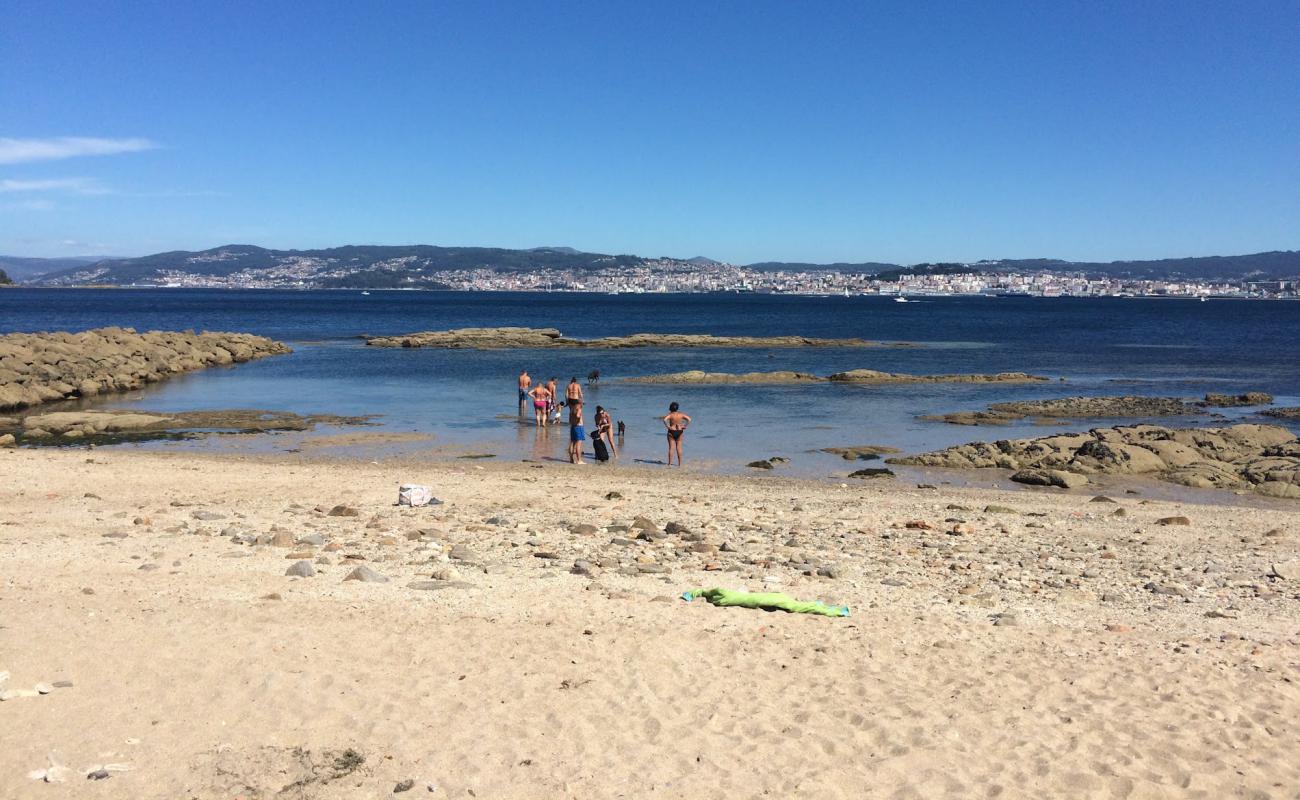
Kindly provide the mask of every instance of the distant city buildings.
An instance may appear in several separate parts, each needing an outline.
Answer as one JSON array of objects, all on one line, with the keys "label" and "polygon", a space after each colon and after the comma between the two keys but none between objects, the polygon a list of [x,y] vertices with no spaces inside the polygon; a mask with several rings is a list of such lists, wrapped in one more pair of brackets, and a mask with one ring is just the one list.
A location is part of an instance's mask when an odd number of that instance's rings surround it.
[{"label": "distant city buildings", "polygon": [[[947,274],[902,274],[893,280],[883,280],[864,274],[824,270],[792,271],[764,271],[717,262],[701,263],[670,259],[649,259],[632,266],[514,271],[489,268],[437,271],[424,267],[415,256],[370,263],[363,270],[350,263],[307,256],[280,257],[274,266],[243,269],[225,275],[199,274],[190,270],[204,267],[195,259],[189,269],[158,270],[156,280],[142,281],[139,285],[216,288],[318,288],[322,287],[619,293],[696,293],[719,292],[804,295],[999,296],[1068,297],[1295,298],[1300,296],[1300,280],[1186,281],[1091,277],[1081,273],[1000,271],[997,262],[984,261],[960,266],[972,271]],[[65,285],[96,284],[94,269],[66,278]]]}]

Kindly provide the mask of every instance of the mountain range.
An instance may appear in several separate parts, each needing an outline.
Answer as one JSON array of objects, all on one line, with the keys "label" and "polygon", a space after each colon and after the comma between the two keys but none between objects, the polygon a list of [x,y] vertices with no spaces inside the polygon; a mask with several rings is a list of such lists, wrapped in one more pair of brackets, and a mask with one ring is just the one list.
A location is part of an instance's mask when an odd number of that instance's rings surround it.
[{"label": "mountain range", "polygon": [[[417,245],[401,246],[362,245],[310,250],[274,250],[251,245],[229,245],[201,251],[174,251],[134,258],[105,258],[40,259],[0,256],[0,265],[16,282],[50,286],[99,285],[153,285],[182,282],[189,276],[239,277],[265,285],[334,288],[439,287],[439,273],[479,269],[523,273],[548,269],[582,272],[642,268],[650,264],[677,269],[711,269],[728,265],[703,256],[681,259],[590,253],[563,246],[517,249]],[[1079,262],[1055,259],[987,260],[965,264],[954,263],[901,265],[878,262],[817,264],[800,262],[761,262],[746,267],[765,272],[803,272],[824,270],[872,275],[888,280],[909,272],[1066,272],[1115,277],[1160,280],[1272,280],[1300,278],[1300,251],[1273,251],[1248,255],[1109,262]]]}]

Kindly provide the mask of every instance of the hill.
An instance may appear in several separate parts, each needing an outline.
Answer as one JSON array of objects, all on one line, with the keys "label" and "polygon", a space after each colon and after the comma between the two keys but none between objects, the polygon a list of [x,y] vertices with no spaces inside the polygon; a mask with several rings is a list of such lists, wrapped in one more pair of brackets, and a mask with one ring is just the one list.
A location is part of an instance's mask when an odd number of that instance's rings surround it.
[{"label": "hill", "polygon": [[843,262],[838,262],[826,264],[819,264],[804,262],[760,262],[747,265],[749,269],[764,272],[789,272],[834,271],[843,273],[862,274],[875,274],[881,271],[899,269],[902,265],[878,262],[847,263]]},{"label": "hill", "polygon": [[38,258],[0,255],[0,269],[7,273],[13,281],[24,281],[31,280],[47,273],[80,267],[106,259],[98,257]]},{"label": "hill", "polygon": [[1141,261],[1083,262],[1048,258],[987,260],[963,264],[921,264],[908,266],[875,262],[818,264],[798,262],[763,262],[747,265],[751,269],[762,271],[832,271],[873,275],[883,280],[895,280],[898,275],[951,272],[1081,272],[1089,275],[1154,280],[1188,279],[1195,280],[1274,280],[1300,277],[1300,251],[1271,251],[1247,255],[1177,258]]},{"label": "hill", "polygon": [[233,244],[202,251],[173,251],[136,258],[114,259],[79,265],[45,275],[40,282],[47,285],[113,284],[117,285],[174,283],[188,276],[228,277],[237,275],[255,282],[291,286],[350,287],[438,287],[437,273],[459,270],[491,269],[500,272],[527,272],[544,269],[571,269],[583,271],[636,266],[645,260],[637,256],[588,253],[558,246],[525,250],[475,247],[403,246],[348,246],[311,250],[274,250],[246,244]]},{"label": "hill", "polygon": [[0,269],[0,285],[9,285],[13,283],[13,282],[6,273],[3,269]]}]

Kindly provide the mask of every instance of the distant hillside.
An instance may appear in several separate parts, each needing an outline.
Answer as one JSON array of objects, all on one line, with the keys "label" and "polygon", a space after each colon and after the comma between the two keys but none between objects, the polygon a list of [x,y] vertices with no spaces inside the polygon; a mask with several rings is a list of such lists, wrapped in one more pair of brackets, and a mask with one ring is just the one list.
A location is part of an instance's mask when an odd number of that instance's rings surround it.
[{"label": "distant hillside", "polygon": [[239,274],[252,280],[273,281],[280,285],[339,287],[389,287],[398,286],[437,287],[437,273],[455,270],[491,269],[500,272],[526,272],[548,268],[586,270],[635,266],[645,261],[638,256],[585,253],[561,246],[523,250],[473,247],[403,246],[350,246],[313,250],[273,250],[251,245],[233,244],[197,252],[174,251],[137,258],[115,259],[64,269],[44,276],[41,282],[50,285],[109,284],[162,284],[180,281],[186,276],[230,276]]},{"label": "distant hillside", "polygon": [[7,273],[13,281],[26,281],[48,273],[84,266],[104,259],[99,257],[37,258],[0,255],[0,269]]},{"label": "distant hillside", "polygon": [[9,285],[13,283],[13,282],[6,273],[4,269],[0,269],[0,285]]}]

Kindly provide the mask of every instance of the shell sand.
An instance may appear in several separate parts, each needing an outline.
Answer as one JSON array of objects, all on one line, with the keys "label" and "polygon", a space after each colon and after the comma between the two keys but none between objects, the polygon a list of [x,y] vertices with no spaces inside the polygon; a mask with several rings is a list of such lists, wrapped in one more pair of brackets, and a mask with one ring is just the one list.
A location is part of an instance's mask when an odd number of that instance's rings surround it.
[{"label": "shell sand", "polygon": [[[967,797],[1277,797],[1300,784],[1300,695],[1295,686],[1300,620],[1300,528],[1294,510],[1149,502],[1121,493],[1107,503],[1081,495],[715,477],[689,473],[503,464],[374,465],[96,450],[0,449],[0,653],[12,698],[1,703],[0,797],[385,797],[403,786],[419,797]],[[851,605],[848,620],[722,608],[675,599],[686,588],[717,585]],[[414,509],[393,506],[399,481],[428,483],[445,506]]]}]

